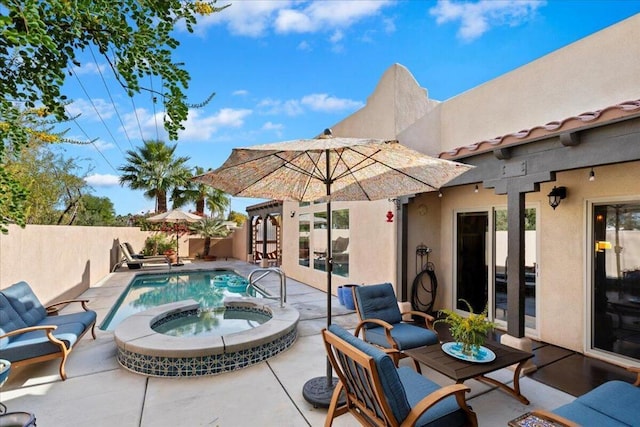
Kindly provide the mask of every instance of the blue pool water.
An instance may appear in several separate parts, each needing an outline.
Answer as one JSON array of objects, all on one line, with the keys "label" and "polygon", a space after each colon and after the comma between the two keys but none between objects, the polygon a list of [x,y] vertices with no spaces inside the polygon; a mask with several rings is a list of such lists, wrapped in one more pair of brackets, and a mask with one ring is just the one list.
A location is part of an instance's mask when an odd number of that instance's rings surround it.
[{"label": "blue pool water", "polygon": [[246,291],[247,280],[229,270],[208,270],[204,271],[172,272],[151,274],[138,274],[125,290],[109,313],[100,327],[103,330],[114,330],[121,321],[131,315],[151,308],[160,305],[188,299],[192,299],[198,302],[202,310],[216,311],[216,309],[223,306],[224,298],[232,296],[244,296],[261,297],[253,292],[249,295]]}]

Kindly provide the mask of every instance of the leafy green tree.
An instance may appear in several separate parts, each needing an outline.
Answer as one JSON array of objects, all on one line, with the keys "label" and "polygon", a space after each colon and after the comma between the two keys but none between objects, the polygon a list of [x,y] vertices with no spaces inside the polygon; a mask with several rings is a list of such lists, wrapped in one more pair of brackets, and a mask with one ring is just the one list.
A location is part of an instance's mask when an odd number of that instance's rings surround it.
[{"label": "leafy green tree", "polygon": [[[230,5],[215,7],[216,0],[208,1],[164,0],[160,1],[118,0],[22,0],[0,3],[0,231],[6,232],[4,225],[10,222],[25,225],[24,204],[27,192],[6,169],[7,159],[12,156],[18,157],[23,148],[29,143],[31,127],[24,124],[22,111],[43,106],[44,116],[51,115],[53,123],[68,120],[64,107],[68,100],[62,89],[72,67],[81,65],[78,53],[94,47],[111,68],[113,75],[129,96],[145,91],[153,93],[166,110],[164,125],[173,141],[187,117],[189,107],[184,92],[188,88],[190,79],[185,63],[174,61],[173,54],[180,44],[173,34],[178,26],[192,32],[198,16],[216,13]],[[160,90],[145,87],[140,83],[148,81],[148,76],[158,76],[164,84]]]},{"label": "leafy green tree", "polygon": [[195,233],[205,238],[204,243],[203,256],[209,256],[211,241],[211,237],[225,237],[229,234],[229,230],[220,219],[204,218],[197,222],[190,224],[190,230]]},{"label": "leafy green tree", "polygon": [[56,154],[51,150],[49,145],[32,143],[25,149],[20,157],[8,163],[6,169],[29,195],[24,202],[25,222],[31,224],[72,224],[79,209],[82,197],[90,192],[90,188],[79,173],[81,169],[76,158],[66,159],[60,154]]},{"label": "leafy green tree", "polygon": [[232,221],[236,223],[238,226],[242,226],[247,220],[249,218],[245,215],[239,212],[231,210],[227,218],[228,221]]},{"label": "leafy green tree", "polygon": [[[195,204],[195,210],[197,214],[204,215],[205,205],[210,211],[212,217],[222,217],[230,204],[230,199],[229,195],[222,191],[205,184],[196,181],[188,180],[183,188],[177,188],[172,196],[172,203],[174,208],[178,208],[192,202]],[[194,170],[193,176],[204,174],[206,172],[203,167],[196,166]]]},{"label": "leafy green tree", "polygon": [[116,219],[114,205],[108,197],[99,197],[85,193],[81,198],[79,203],[80,207],[76,216],[74,224],[76,225],[91,226],[109,226],[116,225]]},{"label": "leafy green tree", "polygon": [[120,185],[127,184],[131,189],[144,191],[145,197],[156,200],[155,211],[160,212],[167,212],[167,194],[179,187],[185,186],[191,174],[186,164],[190,157],[183,156],[175,157],[176,145],[169,146],[162,141],[145,141],[143,147],[138,147],[137,151],[127,150],[126,164],[118,169],[124,173],[120,178]]}]

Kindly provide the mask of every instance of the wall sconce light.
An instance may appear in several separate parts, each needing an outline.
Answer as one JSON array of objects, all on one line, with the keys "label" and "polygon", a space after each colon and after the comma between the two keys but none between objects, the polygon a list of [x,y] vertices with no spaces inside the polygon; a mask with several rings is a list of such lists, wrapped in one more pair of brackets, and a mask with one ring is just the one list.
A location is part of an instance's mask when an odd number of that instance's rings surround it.
[{"label": "wall sconce light", "polygon": [[548,195],[549,199],[549,204],[555,211],[555,208],[559,205],[561,200],[566,198],[566,187],[554,187],[552,190]]},{"label": "wall sconce light", "polygon": [[596,252],[604,252],[604,250],[608,250],[612,249],[612,245],[610,242],[606,241],[597,241],[595,245],[595,248]]},{"label": "wall sconce light", "polygon": [[479,192],[479,188],[477,184],[476,184],[474,189],[474,193],[478,193]]},{"label": "wall sconce light", "polygon": [[394,215],[392,211],[388,211],[386,215],[386,222],[390,222],[389,223],[393,222],[393,219]]},{"label": "wall sconce light", "polygon": [[290,217],[293,218],[295,215],[296,213],[293,209],[290,213]]},{"label": "wall sconce light", "polygon": [[592,167],[590,172],[588,180],[591,182],[595,181],[595,173],[593,169]]},{"label": "wall sconce light", "polygon": [[441,198],[443,197],[443,194],[441,190],[438,190],[438,197]]}]

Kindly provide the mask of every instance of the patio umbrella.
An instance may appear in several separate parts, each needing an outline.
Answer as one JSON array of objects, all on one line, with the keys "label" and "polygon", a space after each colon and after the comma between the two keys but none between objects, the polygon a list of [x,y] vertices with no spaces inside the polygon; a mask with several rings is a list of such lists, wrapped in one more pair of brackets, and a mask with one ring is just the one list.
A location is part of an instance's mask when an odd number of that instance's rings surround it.
[{"label": "patio umbrella", "polygon": [[[164,223],[174,223],[174,227],[176,232],[176,253],[179,254],[179,246],[178,223],[183,222],[196,222],[202,220],[202,217],[191,213],[185,212],[179,209],[176,209],[158,214],[147,218],[147,221],[151,222]],[[179,266],[183,265],[180,261],[178,254],[177,261],[173,266]]]},{"label": "patio umbrella", "polygon": [[[471,166],[431,157],[405,147],[393,140],[333,137],[328,128],[320,137],[312,139],[302,139],[235,149],[221,167],[193,179],[236,196],[298,201],[326,201],[327,235],[327,255],[326,259],[327,285],[327,326],[331,325],[331,284],[332,266],[331,201],[354,201],[377,200],[437,190],[449,181],[468,170]],[[304,397],[316,406],[328,406],[337,379],[332,378],[331,365],[327,359],[327,377],[315,378],[306,383],[303,390]]]}]

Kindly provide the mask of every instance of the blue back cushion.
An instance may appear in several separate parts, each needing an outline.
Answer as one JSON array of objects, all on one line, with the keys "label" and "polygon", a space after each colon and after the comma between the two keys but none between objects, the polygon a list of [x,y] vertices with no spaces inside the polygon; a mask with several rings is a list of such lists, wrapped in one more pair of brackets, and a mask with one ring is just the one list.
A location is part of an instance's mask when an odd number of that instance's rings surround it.
[{"label": "blue back cushion", "polygon": [[388,354],[356,337],[338,325],[333,324],[329,326],[329,331],[333,333],[346,342],[356,348],[373,358],[379,375],[383,392],[392,411],[396,419],[401,422],[406,418],[411,409],[403,386],[394,363]]},{"label": "blue back cushion", "polygon": [[30,287],[25,281],[20,281],[1,291],[7,299],[9,303],[22,319],[27,326],[32,326],[36,325],[47,316],[45,308],[40,302]]},{"label": "blue back cushion", "polygon": [[[353,288],[356,296],[358,307],[362,320],[373,319],[381,319],[393,325],[402,322],[402,317],[394,290],[390,283],[382,283],[384,284],[361,286]],[[370,328],[377,327],[375,324],[365,324],[366,329]]]},{"label": "blue back cushion", "polygon": [[[15,330],[27,327],[27,325],[13,308],[6,297],[0,292],[0,336]],[[11,338],[2,338],[0,341],[0,349],[6,348]]]}]

